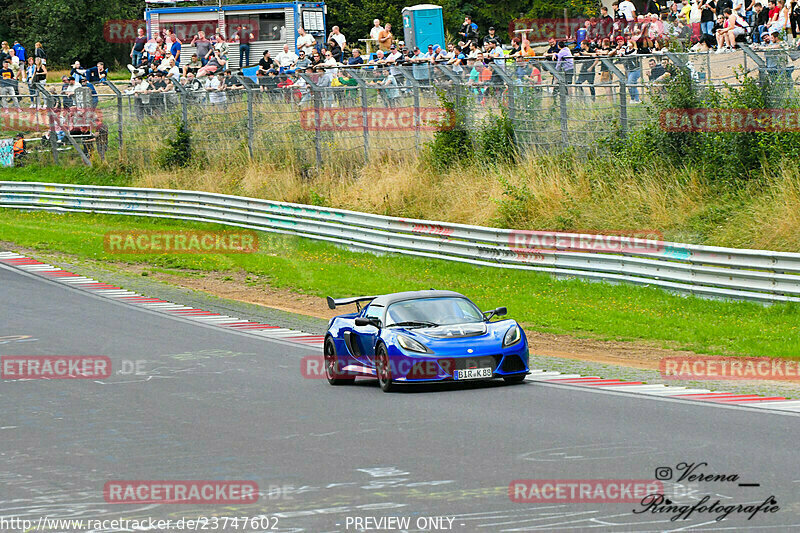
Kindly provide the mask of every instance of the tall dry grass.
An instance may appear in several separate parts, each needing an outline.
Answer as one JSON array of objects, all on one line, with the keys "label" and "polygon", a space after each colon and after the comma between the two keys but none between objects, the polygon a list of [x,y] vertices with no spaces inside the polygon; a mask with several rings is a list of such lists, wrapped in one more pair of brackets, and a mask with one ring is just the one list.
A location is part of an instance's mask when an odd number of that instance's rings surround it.
[{"label": "tall dry grass", "polygon": [[571,157],[532,154],[515,164],[499,165],[466,164],[441,173],[426,163],[424,158],[376,153],[368,166],[356,170],[334,165],[317,171],[306,161],[250,160],[244,157],[226,161],[225,165],[201,169],[190,168],[171,171],[147,169],[133,182],[135,186],[177,188],[243,195],[289,202],[316,204],[395,216],[525,229],[598,232],[642,230],[660,230],[668,240],[726,246],[800,251],[800,170],[786,165],[778,174],[734,191],[704,179],[700,170],[660,166],[634,173],[609,161],[594,162]]}]

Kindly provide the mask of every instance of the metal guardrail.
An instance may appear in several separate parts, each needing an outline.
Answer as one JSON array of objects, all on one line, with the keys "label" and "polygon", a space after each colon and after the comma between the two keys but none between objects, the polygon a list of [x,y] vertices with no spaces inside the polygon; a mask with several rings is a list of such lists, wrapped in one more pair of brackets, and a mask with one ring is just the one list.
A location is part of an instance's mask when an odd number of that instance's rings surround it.
[{"label": "metal guardrail", "polygon": [[[765,302],[800,302],[800,254],[759,250],[737,249],[663,242],[649,249],[616,253],[563,250],[530,250],[519,247],[517,238],[530,232],[421,220],[407,219],[329,208],[194,191],[0,181],[0,207],[119,214],[212,222],[268,232],[290,234],[334,243],[354,249],[376,252],[389,252],[489,266],[545,272],[561,277],[576,277],[602,281],[631,283],[708,297]],[[567,240],[577,235],[567,233],[552,233]]]}]

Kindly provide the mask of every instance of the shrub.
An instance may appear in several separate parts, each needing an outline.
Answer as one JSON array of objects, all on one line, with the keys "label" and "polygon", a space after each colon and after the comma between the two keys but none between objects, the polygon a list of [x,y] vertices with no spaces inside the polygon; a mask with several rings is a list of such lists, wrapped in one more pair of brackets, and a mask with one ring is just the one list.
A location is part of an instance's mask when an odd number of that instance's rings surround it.
[{"label": "shrub", "polygon": [[183,168],[189,165],[193,157],[193,151],[190,131],[186,123],[180,119],[176,121],[176,133],[173,138],[167,139],[165,147],[160,150],[157,155],[157,162],[162,168],[167,169]]},{"label": "shrub", "polygon": [[478,134],[478,138],[481,155],[485,161],[508,162],[513,162],[517,160],[518,152],[515,142],[514,135],[514,127],[505,109],[503,109],[500,115],[490,115],[484,122]]},{"label": "shrub", "polygon": [[428,158],[432,166],[438,170],[445,170],[460,162],[471,160],[474,155],[474,148],[470,134],[466,128],[463,110],[465,99],[458,95],[451,97],[444,91],[439,91],[439,97],[442,108],[453,118],[452,123],[444,123],[439,125],[429,146]]}]

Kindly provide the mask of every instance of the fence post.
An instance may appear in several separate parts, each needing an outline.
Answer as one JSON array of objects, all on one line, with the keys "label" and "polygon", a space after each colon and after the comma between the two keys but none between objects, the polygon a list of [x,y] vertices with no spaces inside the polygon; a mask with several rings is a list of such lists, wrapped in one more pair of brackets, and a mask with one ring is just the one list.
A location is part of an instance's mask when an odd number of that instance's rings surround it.
[{"label": "fence post", "polygon": [[602,63],[609,69],[609,71],[617,77],[619,83],[620,99],[620,130],[623,137],[627,135],[628,131],[627,102],[627,76],[619,70],[619,68],[608,58],[601,58]]},{"label": "fence post", "polygon": [[247,97],[247,104],[248,122],[247,126],[248,132],[248,147],[249,155],[252,160],[253,156],[253,150],[254,128],[254,120],[253,97],[251,89],[246,86],[245,85],[244,90]]},{"label": "fence post", "polygon": [[318,89],[315,85],[311,85],[312,95],[314,106],[315,143],[316,159],[318,168],[321,168],[323,162],[321,149],[320,110],[321,109],[320,94]]},{"label": "fence post", "polygon": [[117,102],[117,111],[118,133],[118,141],[120,153],[123,148],[123,96],[122,92],[118,89],[114,83],[110,81],[105,81],[106,84],[115,94]]},{"label": "fence post", "polygon": [[368,102],[367,88],[361,79],[358,80],[359,86],[359,91],[361,96],[362,110],[362,120],[364,152],[365,163],[369,163],[369,125]]},{"label": "fence post", "polygon": [[49,138],[52,156],[54,165],[58,165],[58,161],[57,136],[55,128],[55,123],[54,100],[44,84],[38,81],[35,85],[37,89],[44,99],[45,104],[47,107],[49,127],[50,133]]},{"label": "fence post", "polygon": [[561,141],[565,148],[569,148],[568,128],[567,97],[566,93],[567,89],[564,72],[557,70],[551,63],[555,62],[542,61],[541,64],[548,72],[552,74],[558,85],[559,95],[560,126],[561,132]]},{"label": "fence post", "polygon": [[515,102],[516,82],[513,76],[508,74],[503,67],[493,64],[489,66],[503,81],[505,83],[508,90],[507,94],[508,96],[507,105],[508,113],[507,117],[512,126],[512,142],[516,150],[520,151],[515,124],[516,115]]}]

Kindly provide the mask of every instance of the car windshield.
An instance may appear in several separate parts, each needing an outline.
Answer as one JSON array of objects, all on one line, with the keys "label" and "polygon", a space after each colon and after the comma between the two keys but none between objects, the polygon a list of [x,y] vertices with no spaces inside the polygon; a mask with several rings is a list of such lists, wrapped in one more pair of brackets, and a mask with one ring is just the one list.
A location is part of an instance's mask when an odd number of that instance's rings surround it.
[{"label": "car windshield", "polygon": [[395,325],[414,326],[432,326],[481,322],[485,319],[479,309],[471,302],[465,298],[451,297],[444,298],[432,298],[408,300],[395,303],[387,307],[386,322],[389,326]]}]

